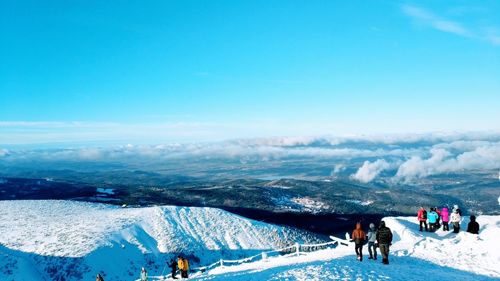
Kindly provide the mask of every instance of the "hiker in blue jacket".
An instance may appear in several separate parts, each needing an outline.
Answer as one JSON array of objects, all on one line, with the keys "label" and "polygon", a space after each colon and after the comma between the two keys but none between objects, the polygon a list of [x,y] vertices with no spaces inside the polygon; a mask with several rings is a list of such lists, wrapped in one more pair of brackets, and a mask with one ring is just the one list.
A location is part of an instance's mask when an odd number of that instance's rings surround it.
[{"label": "hiker in blue jacket", "polygon": [[432,232],[436,231],[437,227],[437,221],[439,217],[439,216],[436,211],[435,208],[431,208],[429,213],[427,216],[429,224],[430,231]]}]

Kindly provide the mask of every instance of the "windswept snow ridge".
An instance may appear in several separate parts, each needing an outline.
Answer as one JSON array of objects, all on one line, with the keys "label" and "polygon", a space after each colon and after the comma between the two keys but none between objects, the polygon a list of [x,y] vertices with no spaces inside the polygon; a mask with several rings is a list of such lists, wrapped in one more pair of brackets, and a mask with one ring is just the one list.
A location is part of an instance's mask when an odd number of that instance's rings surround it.
[{"label": "windswept snow ridge", "polygon": [[[0,254],[9,257],[0,261],[0,280],[6,280],[1,276],[11,276],[16,280],[54,280],[61,276],[68,280],[89,279],[95,272],[104,271],[108,276],[107,280],[124,280],[124,276],[135,273],[142,266],[161,271],[166,261],[178,253],[190,256],[193,264],[205,264],[217,260],[221,257],[236,258],[262,250],[277,248],[297,240],[308,240],[305,235],[293,230],[246,219],[218,209],[177,207],[170,206],[141,208],[121,208],[102,204],[51,200],[40,201],[0,201]],[[19,278],[18,274],[24,274],[26,270],[22,263],[37,264],[36,270],[46,274],[33,279],[27,277]],[[52,271],[54,266],[61,267],[61,272],[66,267],[77,274],[54,275]],[[113,260],[114,268],[110,268],[108,260]]]}]

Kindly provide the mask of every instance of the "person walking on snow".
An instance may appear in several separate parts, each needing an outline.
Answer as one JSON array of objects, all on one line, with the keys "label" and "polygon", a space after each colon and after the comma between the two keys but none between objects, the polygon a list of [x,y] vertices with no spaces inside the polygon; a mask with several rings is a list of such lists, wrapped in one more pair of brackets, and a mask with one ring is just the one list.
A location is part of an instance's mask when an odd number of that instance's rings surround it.
[{"label": "person walking on snow", "polygon": [[144,267],[142,267],[140,276],[140,280],[142,281],[146,281],[148,280],[147,273],[147,272]]},{"label": "person walking on snow", "polygon": [[355,251],[357,255],[357,259],[360,261],[362,261],[362,249],[366,236],[365,232],[363,231],[361,227],[361,223],[357,223],[356,226],[356,227],[352,234],[352,240],[354,240],[355,244]]},{"label": "person walking on snow", "polygon": [[479,234],[479,225],[476,221],[476,217],[473,215],[470,216],[470,221],[467,228],[467,232],[474,234]]},{"label": "person walking on snow", "polygon": [[433,209],[435,208],[431,208],[429,213],[427,217],[429,222],[429,228],[431,232],[432,232],[436,231],[437,227],[437,220],[439,216],[435,210]]},{"label": "person walking on snow", "polygon": [[171,275],[172,279],[177,279],[176,275],[177,267],[177,262],[173,259],[171,259],[170,263],[167,263],[167,264],[171,269]]},{"label": "person walking on snow", "polygon": [[453,225],[454,233],[459,233],[460,228],[461,216],[458,209],[455,209],[453,213],[451,214],[450,221]]},{"label": "person walking on snow", "polygon": [[377,231],[375,227],[375,224],[371,223],[370,222],[369,228],[371,229],[369,229],[367,237],[368,241],[368,250],[370,255],[369,259],[372,259],[377,260],[376,240]]},{"label": "person walking on snow", "polygon": [[420,232],[422,232],[423,228],[423,224],[425,227],[425,231],[428,231],[427,220],[427,212],[424,207],[421,207],[419,211],[418,212],[417,217],[419,222],[420,228]]},{"label": "person walking on snow", "polygon": [[382,258],[382,263],[388,265],[389,263],[388,254],[389,256],[389,248],[392,242],[393,236],[391,230],[387,227],[386,226],[384,221],[381,221],[380,224],[379,228],[377,232],[376,237],[380,250],[383,260]]},{"label": "person walking on snow", "polygon": [[441,212],[442,221],[443,225],[443,231],[449,231],[449,212],[447,207],[444,207]]}]

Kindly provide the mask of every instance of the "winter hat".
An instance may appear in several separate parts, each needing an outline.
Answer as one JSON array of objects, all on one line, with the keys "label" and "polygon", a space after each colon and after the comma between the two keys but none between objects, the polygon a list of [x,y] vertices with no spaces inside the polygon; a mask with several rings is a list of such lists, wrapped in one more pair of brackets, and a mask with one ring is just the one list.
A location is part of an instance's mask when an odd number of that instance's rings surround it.
[{"label": "winter hat", "polygon": [[380,227],[385,227],[385,222],[383,221],[380,222]]}]

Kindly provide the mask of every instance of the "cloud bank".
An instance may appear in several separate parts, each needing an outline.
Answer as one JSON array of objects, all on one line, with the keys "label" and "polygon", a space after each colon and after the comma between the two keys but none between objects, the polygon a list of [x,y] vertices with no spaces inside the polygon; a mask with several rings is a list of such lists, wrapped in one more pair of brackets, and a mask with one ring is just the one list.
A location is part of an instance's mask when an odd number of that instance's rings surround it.
[{"label": "cloud bank", "polygon": [[464,173],[481,170],[500,169],[500,133],[483,132],[473,133],[444,133],[382,136],[318,137],[292,137],[241,139],[220,142],[200,143],[172,143],[156,145],[125,145],[106,147],[78,147],[47,149],[0,149],[0,164],[8,165],[21,162],[31,163],[37,161],[54,163],[63,161],[80,162],[120,163],[125,166],[131,164],[149,165],[153,163],[158,168],[165,163],[175,163],[179,161],[225,165],[235,165],[230,169],[239,169],[249,164],[262,169],[281,167],[285,165],[294,165],[302,171],[318,169],[329,169],[324,176],[347,177],[365,184],[382,178],[397,182],[410,183],[429,176],[451,173]]}]

